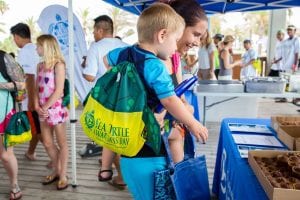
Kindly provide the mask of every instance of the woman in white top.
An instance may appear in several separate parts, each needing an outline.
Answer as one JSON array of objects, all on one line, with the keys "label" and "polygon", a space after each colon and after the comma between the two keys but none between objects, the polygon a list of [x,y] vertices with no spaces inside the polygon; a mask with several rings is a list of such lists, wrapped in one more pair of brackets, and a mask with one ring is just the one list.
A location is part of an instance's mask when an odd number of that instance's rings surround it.
[{"label": "woman in white top", "polygon": [[198,75],[199,79],[206,80],[215,80],[216,78],[214,72],[214,46],[208,31],[206,34],[206,35],[201,38],[200,43],[200,47],[198,53],[198,62],[199,68]]},{"label": "woman in white top", "polygon": [[272,76],[279,77],[279,73],[283,71],[283,67],[284,68],[282,59],[283,53],[283,46],[284,36],[285,34],[283,30],[278,30],[277,35],[276,34],[277,41],[275,49],[274,57],[272,61],[272,64],[270,72],[268,76]]}]

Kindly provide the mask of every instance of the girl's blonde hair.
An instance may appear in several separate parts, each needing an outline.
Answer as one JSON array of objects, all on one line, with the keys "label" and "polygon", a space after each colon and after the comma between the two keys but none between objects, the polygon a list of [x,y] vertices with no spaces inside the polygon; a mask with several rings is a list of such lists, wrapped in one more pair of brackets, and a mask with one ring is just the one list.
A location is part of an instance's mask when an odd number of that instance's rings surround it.
[{"label": "girl's blonde hair", "polygon": [[175,32],[179,30],[183,30],[185,28],[185,24],[184,19],[173,10],[169,5],[161,3],[155,3],[153,4],[143,11],[138,20],[137,25],[138,39],[140,43],[146,42],[147,43],[152,43],[154,40],[154,34],[158,32],[163,29],[165,29],[170,33]]},{"label": "girl's blonde hair", "polygon": [[209,31],[207,31],[205,35],[205,37],[201,37],[200,42],[201,47],[205,46],[207,49],[212,42],[212,39],[211,39]]},{"label": "girl's blonde hair", "polygon": [[55,64],[59,62],[61,62],[65,64],[65,61],[59,46],[57,41],[55,37],[51,35],[47,34],[42,34],[44,35],[40,35],[37,39],[37,45],[40,45],[43,49],[43,59],[45,64],[45,68],[47,69],[51,69],[54,68]]}]

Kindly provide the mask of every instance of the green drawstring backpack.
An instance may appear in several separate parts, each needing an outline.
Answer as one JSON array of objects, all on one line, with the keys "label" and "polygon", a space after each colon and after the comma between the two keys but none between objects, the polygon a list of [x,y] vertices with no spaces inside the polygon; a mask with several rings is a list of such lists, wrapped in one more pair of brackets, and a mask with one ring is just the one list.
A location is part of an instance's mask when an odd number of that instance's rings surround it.
[{"label": "green drawstring backpack", "polygon": [[[28,118],[25,112],[22,113],[20,103],[19,101],[19,112],[15,113],[10,119],[7,123],[8,123],[4,132],[4,140],[3,140],[5,148],[30,141],[32,137],[30,125]],[[9,95],[12,95],[14,102],[14,106],[15,104],[18,90],[14,81],[18,81],[20,82],[25,80],[25,75],[22,69],[10,55],[0,50],[0,71],[3,77],[9,82],[13,82],[15,87],[14,91],[10,93],[8,90],[7,95],[6,114],[9,114],[8,107]]]},{"label": "green drawstring backpack", "polygon": [[155,118],[153,113],[147,105],[147,93],[135,66],[132,62],[126,61],[120,63],[107,72],[99,79],[89,95],[85,106],[80,118],[81,123],[84,131],[87,136],[96,143],[113,151],[119,154],[127,156],[135,156],[143,146],[145,142],[158,154],[160,150],[161,143],[160,134],[160,128]]}]

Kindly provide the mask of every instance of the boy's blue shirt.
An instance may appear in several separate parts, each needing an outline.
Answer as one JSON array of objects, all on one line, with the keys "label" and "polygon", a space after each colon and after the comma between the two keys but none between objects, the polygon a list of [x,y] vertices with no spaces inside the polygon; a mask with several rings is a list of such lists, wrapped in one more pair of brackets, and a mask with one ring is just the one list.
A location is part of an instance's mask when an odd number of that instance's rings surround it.
[{"label": "boy's blue shirt", "polygon": [[143,69],[143,77],[148,87],[154,90],[158,98],[161,99],[169,97],[175,95],[173,82],[163,62],[159,59],[152,53],[140,48],[136,45],[133,46],[115,49],[109,52],[107,56],[108,64],[113,67],[123,61],[127,60],[128,56],[121,55],[124,50],[131,47],[134,53],[132,58],[134,63],[138,62],[139,64],[138,68]]}]

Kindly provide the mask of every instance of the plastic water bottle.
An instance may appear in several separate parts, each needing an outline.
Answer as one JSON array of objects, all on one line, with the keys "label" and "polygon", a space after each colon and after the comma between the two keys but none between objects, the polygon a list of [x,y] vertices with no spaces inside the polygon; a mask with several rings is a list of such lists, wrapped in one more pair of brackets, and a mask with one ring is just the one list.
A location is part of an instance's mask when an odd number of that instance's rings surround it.
[{"label": "plastic water bottle", "polygon": [[[182,82],[175,88],[175,92],[178,97],[179,97],[193,85],[198,79],[198,77],[194,75],[194,76],[190,77],[192,78],[187,79]],[[162,104],[161,103],[156,107],[155,112],[159,113],[162,112],[163,108],[164,108]]]}]

